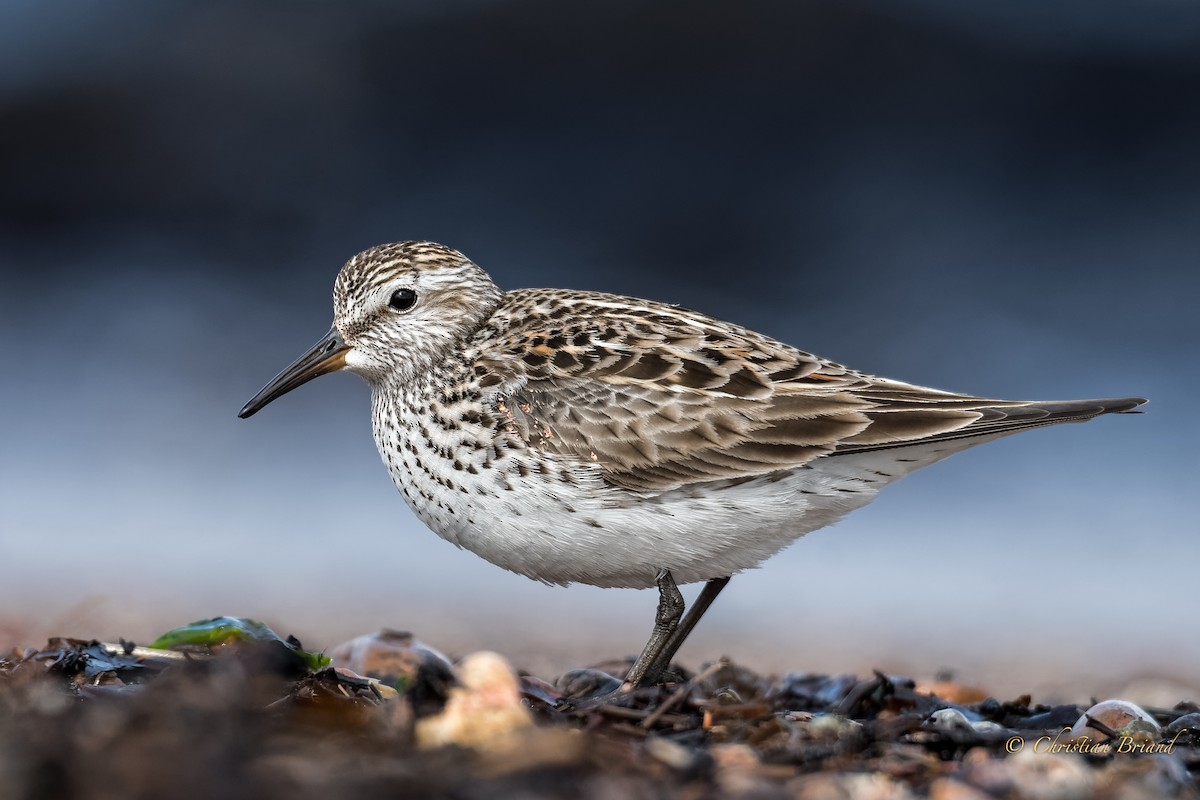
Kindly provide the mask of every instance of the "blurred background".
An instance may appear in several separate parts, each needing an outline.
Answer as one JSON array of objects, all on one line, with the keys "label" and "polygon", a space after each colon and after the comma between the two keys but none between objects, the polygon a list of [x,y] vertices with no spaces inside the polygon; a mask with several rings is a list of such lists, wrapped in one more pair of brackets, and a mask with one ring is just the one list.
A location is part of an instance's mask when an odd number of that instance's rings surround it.
[{"label": "blurred background", "polygon": [[371,442],[367,387],[351,376],[324,377],[245,422],[234,416],[245,400],[328,329],[332,281],[344,259],[371,244],[413,238],[436,239],[466,252],[503,287],[552,286],[604,290],[674,302],[746,325],[865,371],[942,388],[1011,398],[1151,397],[1145,414],[1037,431],[975,449],[907,478],[868,507],[733,581],[681,655],[692,667],[725,652],[759,670],[888,671],[930,676],[945,666],[998,691],[1084,697],[1140,679],[1197,685],[1194,574],[1200,555],[1196,466],[1200,272],[1200,6],[1184,0],[963,3],[953,0],[772,2],[481,0],[161,3],[139,0],[65,4],[0,0],[0,528],[0,643],[38,644],[44,634],[149,639],[165,628],[220,613],[260,617],[318,649],[383,625],[408,629],[451,653],[490,648],[545,674],[640,648],[652,622],[653,592],[547,587],[500,570],[425,531],[394,490]]}]

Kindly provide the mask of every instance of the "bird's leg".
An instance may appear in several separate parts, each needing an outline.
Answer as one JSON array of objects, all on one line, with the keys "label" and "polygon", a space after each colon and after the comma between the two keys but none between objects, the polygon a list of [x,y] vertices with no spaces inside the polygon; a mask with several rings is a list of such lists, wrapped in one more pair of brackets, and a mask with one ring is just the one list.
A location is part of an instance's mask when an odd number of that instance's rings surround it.
[{"label": "bird's leg", "polygon": [[[728,576],[708,580],[686,615],[669,636],[659,652],[654,658],[641,680],[644,685],[655,682],[667,668],[677,652],[703,615],[730,580]],[[630,682],[627,678],[626,685]]]},{"label": "bird's leg", "polygon": [[646,678],[651,668],[658,660],[660,655],[677,629],[685,607],[683,598],[669,570],[662,567],[658,572],[655,579],[660,594],[653,630],[648,641],[626,676],[622,689],[627,691],[648,682]]}]

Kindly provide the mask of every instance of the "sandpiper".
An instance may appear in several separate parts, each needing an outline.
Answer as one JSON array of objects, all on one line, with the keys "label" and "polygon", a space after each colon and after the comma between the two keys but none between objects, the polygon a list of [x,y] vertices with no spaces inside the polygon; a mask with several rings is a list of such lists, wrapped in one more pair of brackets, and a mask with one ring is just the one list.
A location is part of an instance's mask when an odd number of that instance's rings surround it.
[{"label": "sandpiper", "polygon": [[[395,484],[417,516],[441,537],[502,567],[547,583],[659,588],[659,603],[651,637],[624,679],[626,689],[656,681],[731,575],[757,565],[806,533],[825,526],[871,501],[883,486],[963,449],[1029,428],[1131,411],[1146,401],[1134,397],[1075,401],[1005,401],[943,391],[864,374],[738,326],[672,305],[603,293],[552,289],[502,290],[466,256],[441,244],[410,241],[371,248],[348,260],[334,283],[334,323],[328,334],[254,396],[238,414],[244,418],[314,377],[340,370],[355,372],[371,384],[374,439]],[[686,615],[677,583],[707,582]]]}]

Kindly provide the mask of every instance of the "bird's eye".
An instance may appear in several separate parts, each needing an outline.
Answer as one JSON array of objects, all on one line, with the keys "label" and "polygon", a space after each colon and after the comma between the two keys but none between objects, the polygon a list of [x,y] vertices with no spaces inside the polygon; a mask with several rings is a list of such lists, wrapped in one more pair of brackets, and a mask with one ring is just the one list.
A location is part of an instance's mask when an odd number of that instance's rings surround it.
[{"label": "bird's eye", "polygon": [[406,288],[401,288],[393,292],[388,303],[389,307],[398,311],[406,311],[412,308],[416,304],[417,296],[413,290]]}]

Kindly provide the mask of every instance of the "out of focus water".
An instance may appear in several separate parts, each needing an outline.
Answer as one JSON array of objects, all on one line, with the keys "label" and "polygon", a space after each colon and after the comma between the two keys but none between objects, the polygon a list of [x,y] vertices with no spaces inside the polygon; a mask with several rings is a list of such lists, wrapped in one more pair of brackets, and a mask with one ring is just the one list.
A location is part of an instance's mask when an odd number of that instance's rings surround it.
[{"label": "out of focus water", "polygon": [[422,528],[394,492],[370,442],[366,388],[348,375],[321,379],[246,422],[234,416],[250,394],[328,328],[331,279],[346,256],[378,241],[430,237],[464,250],[506,287],[549,285],[615,291],[675,302],[750,326],[861,369],[923,384],[995,396],[1061,398],[1139,394],[1152,398],[1146,414],[1034,432],[977,449],[910,477],[865,509],[733,581],[683,653],[693,663],[726,651],[763,668],[932,671],[948,665],[1020,691],[1031,679],[1066,690],[1146,674],[1196,681],[1190,580],[1198,559],[1196,377],[1200,178],[1200,11],[1190,4],[1007,3],[1003,11],[928,0],[908,4],[626,3],[565,7],[543,1],[334,6],[220,2],[187,8],[121,0],[68,14],[25,1],[0,4],[0,510],[0,611],[14,638],[49,632],[144,639],[163,627],[220,612],[264,617],[320,647],[375,626],[408,627],[451,651],[489,647],[548,670],[639,648],[651,622],[652,592],[543,587],[456,550]]}]

